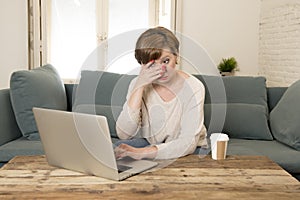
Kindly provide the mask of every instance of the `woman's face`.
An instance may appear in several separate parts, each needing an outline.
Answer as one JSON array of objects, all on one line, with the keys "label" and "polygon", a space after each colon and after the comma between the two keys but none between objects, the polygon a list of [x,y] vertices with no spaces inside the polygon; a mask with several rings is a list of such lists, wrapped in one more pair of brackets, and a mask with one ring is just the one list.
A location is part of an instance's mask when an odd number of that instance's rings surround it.
[{"label": "woman's face", "polygon": [[156,60],[155,61],[155,65],[160,65],[163,71],[163,73],[161,77],[157,80],[157,83],[162,83],[160,84],[166,83],[173,79],[176,74],[176,69],[175,71],[177,56],[170,52],[171,51],[163,50],[160,58]]}]

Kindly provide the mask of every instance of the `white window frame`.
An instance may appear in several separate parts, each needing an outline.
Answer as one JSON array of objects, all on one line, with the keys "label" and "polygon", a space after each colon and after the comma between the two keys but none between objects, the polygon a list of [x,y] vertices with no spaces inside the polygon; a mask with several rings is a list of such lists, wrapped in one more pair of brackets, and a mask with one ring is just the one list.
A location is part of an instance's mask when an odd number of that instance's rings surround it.
[{"label": "white window frame", "polygon": [[45,1],[39,0],[29,0],[27,1],[28,9],[28,36],[29,40],[28,59],[29,69],[32,69],[46,64],[48,59],[47,58],[47,25],[46,20],[47,14],[46,7],[47,9],[46,3]]}]

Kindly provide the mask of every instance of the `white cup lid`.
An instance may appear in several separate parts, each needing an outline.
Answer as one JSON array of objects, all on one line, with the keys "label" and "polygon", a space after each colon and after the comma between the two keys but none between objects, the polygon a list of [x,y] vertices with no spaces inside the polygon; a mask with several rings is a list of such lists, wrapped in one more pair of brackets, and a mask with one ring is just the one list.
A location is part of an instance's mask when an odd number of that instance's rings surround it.
[{"label": "white cup lid", "polygon": [[212,133],[210,137],[211,140],[213,138],[217,140],[215,141],[228,141],[229,139],[228,135],[223,133]]}]

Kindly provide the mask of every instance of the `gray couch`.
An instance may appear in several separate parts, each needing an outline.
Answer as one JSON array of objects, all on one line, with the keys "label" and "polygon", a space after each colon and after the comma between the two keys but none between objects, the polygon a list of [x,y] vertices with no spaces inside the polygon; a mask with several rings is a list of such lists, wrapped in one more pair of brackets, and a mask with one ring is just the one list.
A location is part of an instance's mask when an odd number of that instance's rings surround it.
[{"label": "gray couch", "polygon": [[[271,130],[269,117],[271,112],[276,106],[288,88],[283,87],[267,88],[263,77],[220,77],[193,75],[203,82],[206,88],[205,109],[205,123],[209,133],[216,132],[224,132],[228,134],[230,138],[228,149],[228,155],[262,155],[267,156],[297,178],[299,178],[300,172],[300,151],[283,142],[277,140],[274,136]],[[63,89],[66,100],[66,106],[63,110],[105,115],[107,116],[113,141],[117,141],[115,130],[115,120],[122,108],[122,106],[125,101],[127,89],[130,82],[135,76],[131,75],[123,75],[105,72],[99,72],[83,71],[81,75],[81,79],[79,84],[65,84]],[[0,90],[0,109],[1,113],[0,118],[0,161],[2,165],[7,162],[16,155],[38,155],[44,153],[39,137],[31,137],[24,135],[19,114],[16,111],[18,108],[16,100],[17,95],[15,89],[4,89]],[[37,103],[33,106],[55,108]],[[224,110],[224,104],[226,112],[223,119],[221,116]],[[198,148],[194,153],[201,153],[201,149]],[[223,92],[227,95],[225,97],[219,94]],[[42,93],[40,98],[45,99]]]}]

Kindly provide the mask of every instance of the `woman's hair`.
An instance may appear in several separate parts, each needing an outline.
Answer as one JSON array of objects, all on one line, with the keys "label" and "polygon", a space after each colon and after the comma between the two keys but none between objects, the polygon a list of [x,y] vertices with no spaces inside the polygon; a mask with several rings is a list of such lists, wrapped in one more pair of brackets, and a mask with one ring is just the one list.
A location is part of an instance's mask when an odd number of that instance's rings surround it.
[{"label": "woman's hair", "polygon": [[135,57],[139,64],[145,64],[152,60],[156,60],[156,59],[160,58],[163,50],[167,50],[171,52],[173,54],[177,56],[179,52],[179,42],[175,35],[169,30],[163,27],[157,27],[155,28],[148,29],[148,30],[141,34],[136,43],[135,53]]}]

